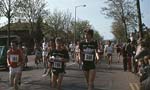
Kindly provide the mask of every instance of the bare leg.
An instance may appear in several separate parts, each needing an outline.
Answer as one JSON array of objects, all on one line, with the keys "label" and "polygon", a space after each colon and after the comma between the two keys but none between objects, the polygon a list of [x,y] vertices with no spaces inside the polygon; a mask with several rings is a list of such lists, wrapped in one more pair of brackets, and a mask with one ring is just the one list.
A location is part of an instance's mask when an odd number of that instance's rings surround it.
[{"label": "bare leg", "polygon": [[89,71],[84,71],[84,74],[86,79],[87,85],[89,85],[88,81],[89,83]]},{"label": "bare leg", "polygon": [[95,69],[93,69],[89,71],[89,83],[88,90],[93,90],[94,88],[94,82],[96,74],[96,73]]},{"label": "bare leg", "polygon": [[51,82],[52,80],[51,87],[54,88],[55,88],[57,84],[57,80],[58,76],[53,74],[52,72],[52,76],[51,80],[52,78]]},{"label": "bare leg", "polygon": [[10,85],[12,88],[14,86],[14,82],[15,74],[11,73],[10,73],[9,77]]},{"label": "bare leg", "polygon": [[14,82],[14,86],[15,90],[18,90],[18,81],[20,77],[20,73],[17,73],[15,76]]},{"label": "bare leg", "polygon": [[58,84],[58,90],[61,90],[62,81],[63,79],[63,75],[61,73],[58,77],[57,86]]}]

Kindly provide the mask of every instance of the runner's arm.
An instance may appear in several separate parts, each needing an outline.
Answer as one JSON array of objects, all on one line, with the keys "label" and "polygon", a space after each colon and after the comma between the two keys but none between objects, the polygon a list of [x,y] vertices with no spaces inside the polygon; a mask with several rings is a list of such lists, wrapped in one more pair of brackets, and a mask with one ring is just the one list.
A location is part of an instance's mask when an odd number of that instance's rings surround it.
[{"label": "runner's arm", "polygon": [[10,59],[9,56],[10,58],[9,51],[7,51],[7,64],[9,68],[10,64],[10,60],[9,62]]}]

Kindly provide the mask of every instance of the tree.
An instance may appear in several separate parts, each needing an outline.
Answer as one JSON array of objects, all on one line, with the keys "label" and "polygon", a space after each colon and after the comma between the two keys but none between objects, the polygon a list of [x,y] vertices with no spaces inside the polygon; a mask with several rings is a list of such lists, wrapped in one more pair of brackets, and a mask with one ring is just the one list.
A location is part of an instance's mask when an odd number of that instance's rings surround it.
[{"label": "tree", "polygon": [[46,21],[47,25],[48,23],[49,28],[50,29],[44,32],[50,32],[48,33],[49,35],[50,36],[55,37],[60,36],[65,38],[69,38],[69,36],[70,35],[66,34],[72,30],[70,27],[71,27],[71,23],[72,19],[71,15],[68,11],[67,13],[55,10],[54,11],[54,12],[50,14],[47,20]]},{"label": "tree", "polygon": [[[76,40],[77,40],[83,39],[83,34],[85,29],[87,28],[91,28],[91,26],[89,22],[90,21],[84,20],[78,20],[77,22],[76,20]],[[72,28],[73,28],[75,27],[74,25],[74,21],[72,24]],[[75,29],[73,29],[73,30],[74,30]]]},{"label": "tree", "polygon": [[108,5],[108,7],[104,7],[102,8],[103,14],[104,14],[108,17],[112,18],[116,21],[120,21],[121,19],[121,24],[122,22],[124,28],[123,29],[125,30],[123,30],[126,36],[127,39],[128,35],[128,31],[132,28],[131,27],[133,28],[134,26],[134,29],[137,22],[137,16],[135,12],[136,12],[135,5],[135,1],[133,0],[134,1],[130,0],[107,0],[106,2]]},{"label": "tree", "polygon": [[[47,17],[48,11],[47,9],[46,11],[46,4],[45,0],[21,0],[20,9],[19,7],[20,11],[20,15],[21,13],[23,18],[24,16],[28,22],[29,22],[31,26],[31,30],[28,32],[33,36],[34,36],[36,35],[32,35],[34,34],[33,31],[36,30],[36,24],[35,24],[37,21],[39,17],[44,18],[46,15]],[[32,37],[34,38],[36,37]]]},{"label": "tree", "polygon": [[10,23],[13,17],[14,18],[15,17],[18,10],[18,7],[20,3],[20,0],[1,0],[0,3],[0,16],[3,16],[7,18],[8,20],[8,34],[7,47],[9,47],[10,41]]},{"label": "tree", "polygon": [[113,21],[112,28],[112,32],[114,35],[117,41],[125,41],[126,37],[123,30],[125,30],[123,24],[119,22],[121,22],[122,21],[115,21],[114,23]]},{"label": "tree", "polygon": [[94,39],[100,41],[98,40],[102,41],[103,39],[102,35],[101,37],[98,31],[95,31],[94,34]]},{"label": "tree", "polygon": [[32,35],[36,35],[33,37],[35,37],[35,41],[36,43],[40,43],[43,39],[42,26],[43,28],[43,18],[40,16],[39,16],[37,21],[36,24],[36,29],[34,30],[33,31],[34,34]]}]

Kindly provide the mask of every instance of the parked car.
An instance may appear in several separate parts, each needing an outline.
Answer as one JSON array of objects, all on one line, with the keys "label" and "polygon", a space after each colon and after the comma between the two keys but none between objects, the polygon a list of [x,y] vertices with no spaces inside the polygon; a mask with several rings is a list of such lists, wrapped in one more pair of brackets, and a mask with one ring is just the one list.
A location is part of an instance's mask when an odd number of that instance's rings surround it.
[{"label": "parked car", "polygon": [[0,46],[0,68],[3,67],[4,68],[8,68],[7,65],[7,50],[6,46]]}]

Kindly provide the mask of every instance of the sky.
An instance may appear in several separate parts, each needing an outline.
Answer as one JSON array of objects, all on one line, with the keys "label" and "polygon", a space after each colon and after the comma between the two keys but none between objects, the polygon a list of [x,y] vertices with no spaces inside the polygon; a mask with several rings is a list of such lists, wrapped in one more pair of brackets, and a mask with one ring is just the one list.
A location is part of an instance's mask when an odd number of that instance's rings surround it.
[{"label": "sky", "polygon": [[101,7],[104,7],[105,6],[103,2],[105,1],[103,0],[46,0],[48,1],[48,5],[52,11],[55,9],[57,9],[63,11],[67,11],[67,10],[72,13],[72,16],[75,17],[75,6],[82,5],[86,5],[86,7],[78,7],[76,10],[76,17],[79,19],[84,20],[88,20],[90,23],[94,28],[95,29],[100,33],[100,35],[104,37],[104,39],[112,39],[113,37],[112,33],[111,32],[111,24],[112,20],[110,19],[106,19],[104,15],[101,14]]},{"label": "sky", "polygon": [[[47,7],[51,10],[49,11],[57,10],[55,9],[66,12],[66,11],[70,11],[68,12],[72,13],[72,17],[74,17],[75,16],[75,6],[82,5],[86,5],[86,7],[78,7],[76,10],[77,11],[76,14],[77,18],[81,19],[82,20],[88,20],[90,23],[94,28],[96,30],[100,33],[100,35],[104,37],[105,40],[112,39],[114,38],[113,34],[111,32],[111,27],[113,20],[109,18],[110,19],[106,18],[106,16],[101,13],[101,8],[106,6],[107,5],[103,2],[106,0],[46,0],[47,3]],[[145,23],[146,26],[150,27],[150,11],[148,5],[149,7],[150,1],[150,0],[140,0],[141,6],[141,12],[143,17],[142,18],[142,22]],[[1,26],[4,21],[5,23],[5,19],[3,18],[0,19],[0,22]]]}]

